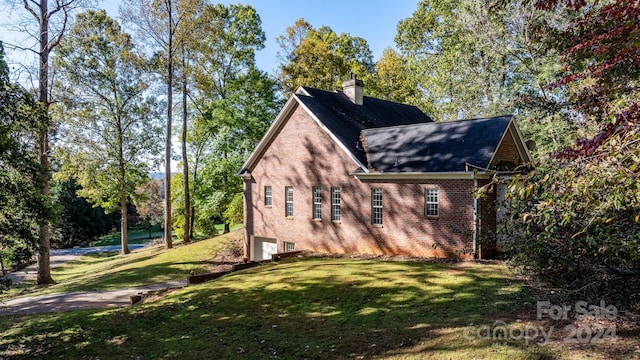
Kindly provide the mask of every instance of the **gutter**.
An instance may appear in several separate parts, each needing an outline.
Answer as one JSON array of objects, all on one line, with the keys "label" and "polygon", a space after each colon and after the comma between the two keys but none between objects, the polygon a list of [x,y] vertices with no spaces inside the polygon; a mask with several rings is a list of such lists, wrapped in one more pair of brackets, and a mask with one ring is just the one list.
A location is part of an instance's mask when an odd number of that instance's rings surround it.
[{"label": "gutter", "polygon": [[492,173],[486,172],[466,172],[468,171],[460,172],[409,172],[389,173],[379,172],[359,173],[355,171],[349,174],[360,180],[391,180],[410,179],[414,180],[425,179],[475,179],[477,178],[488,179],[492,176]]}]

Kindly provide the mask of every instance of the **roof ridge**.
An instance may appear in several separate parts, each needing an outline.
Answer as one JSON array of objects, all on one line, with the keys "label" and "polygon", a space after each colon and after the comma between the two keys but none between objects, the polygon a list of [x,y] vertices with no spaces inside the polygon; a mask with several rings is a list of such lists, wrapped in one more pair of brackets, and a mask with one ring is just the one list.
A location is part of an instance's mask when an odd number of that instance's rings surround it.
[{"label": "roof ridge", "polygon": [[462,119],[447,121],[434,121],[421,123],[401,125],[397,125],[382,127],[363,129],[362,132],[376,131],[386,129],[405,128],[427,126],[431,125],[432,126],[457,123],[475,121],[488,120],[504,118],[512,118],[514,115],[502,115],[500,116],[482,118]]},{"label": "roof ridge", "polygon": [[[402,106],[407,107],[415,108],[420,109],[415,105],[409,104],[387,99],[383,99],[371,96],[364,95],[363,97],[366,98],[376,101],[384,102]],[[300,88],[302,88],[306,90],[318,91],[330,94],[344,94],[343,90],[339,89],[329,90],[325,90],[301,85]]]}]

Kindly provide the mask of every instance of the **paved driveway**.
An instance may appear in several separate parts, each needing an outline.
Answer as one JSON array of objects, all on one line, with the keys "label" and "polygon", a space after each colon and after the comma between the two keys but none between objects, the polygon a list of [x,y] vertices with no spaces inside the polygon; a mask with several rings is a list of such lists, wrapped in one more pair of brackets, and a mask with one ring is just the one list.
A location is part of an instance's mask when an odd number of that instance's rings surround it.
[{"label": "paved driveway", "polygon": [[[119,307],[131,304],[131,296],[163,289],[184,287],[187,279],[132,288],[116,290],[92,291],[45,295],[11,299],[0,302],[0,316],[5,315],[32,314],[99,308]],[[51,267],[56,267],[87,253],[119,251],[120,245],[108,246],[51,250]],[[38,265],[34,264],[22,270],[6,275],[15,282],[35,279]],[[151,244],[134,244],[129,246],[130,250],[138,249]]]},{"label": "paved driveway", "polygon": [[[121,247],[120,245],[114,245],[110,246],[104,246],[92,247],[51,250],[50,257],[51,268],[57,267],[68,261],[72,260],[80,256],[91,253],[102,252],[120,251]],[[33,264],[23,269],[6,275],[14,283],[18,283],[29,280],[35,280],[37,273],[37,264]],[[128,249],[133,250],[145,247],[150,245],[150,243],[144,244],[130,244]]]},{"label": "paved driveway", "polygon": [[133,288],[117,290],[93,291],[65,293],[27,297],[12,299],[0,302],[0,316],[7,315],[18,315],[70,311],[88,309],[106,308],[126,306],[131,304],[131,296],[169,288],[178,288],[186,285],[186,280],[180,280],[171,282],[156,284]]}]

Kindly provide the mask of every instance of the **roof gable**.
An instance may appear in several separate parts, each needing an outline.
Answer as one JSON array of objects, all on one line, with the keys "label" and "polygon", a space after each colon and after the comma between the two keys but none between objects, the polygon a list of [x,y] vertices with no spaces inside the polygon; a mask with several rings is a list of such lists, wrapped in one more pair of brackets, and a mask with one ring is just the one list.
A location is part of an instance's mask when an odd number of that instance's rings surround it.
[{"label": "roof gable", "polygon": [[463,172],[468,169],[467,164],[481,168],[487,168],[492,160],[497,149],[512,123],[512,116],[497,117],[437,123],[433,123],[363,130],[362,132],[368,163],[371,169],[376,172],[399,173]]},{"label": "roof gable", "polygon": [[415,106],[408,105],[364,96],[363,105],[357,105],[352,102],[341,92],[336,91],[332,92],[304,87],[300,87],[289,99],[272,124],[240,170],[239,174],[249,171],[259,160],[266,149],[285,124],[293,110],[299,105],[306,110],[317,123],[354,161],[362,171],[368,171],[366,165],[367,158],[360,140],[360,132],[364,129],[389,126],[433,122],[430,118]]},{"label": "roof gable", "polygon": [[360,142],[360,132],[365,129],[432,122],[432,120],[420,110],[414,106],[368,97],[364,97],[362,106],[353,103],[341,92],[332,92],[302,87],[295,93],[299,100],[323,126],[327,128],[361,164],[366,164],[367,159],[363,148]]}]

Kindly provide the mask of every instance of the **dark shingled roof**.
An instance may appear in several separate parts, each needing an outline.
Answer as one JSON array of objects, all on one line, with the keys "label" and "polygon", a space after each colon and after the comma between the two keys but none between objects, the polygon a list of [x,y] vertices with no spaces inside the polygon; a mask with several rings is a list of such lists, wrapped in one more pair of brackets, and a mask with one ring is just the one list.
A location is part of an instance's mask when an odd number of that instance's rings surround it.
[{"label": "dark shingled roof", "polygon": [[511,116],[498,117],[437,123],[370,129],[363,130],[362,133],[366,140],[365,148],[369,166],[375,171],[392,173],[413,172],[456,172],[465,171],[465,163],[487,168],[497,147],[511,120]]},{"label": "dark shingled roof", "polygon": [[364,96],[363,105],[356,105],[345,95],[341,92],[332,92],[304,87],[303,88],[310,96],[298,91],[296,95],[299,99],[344,145],[366,167],[367,159],[362,146],[357,146],[361,131],[367,129],[403,125],[426,123],[433,121],[415,106],[397,103]]}]

